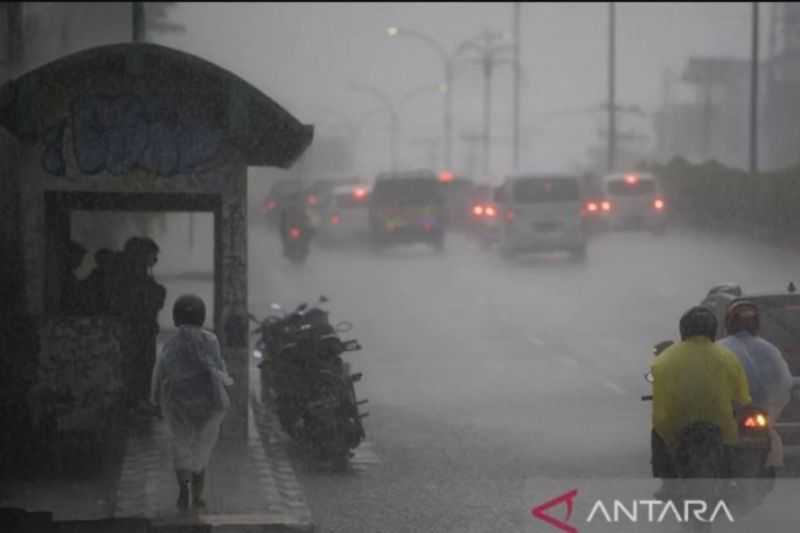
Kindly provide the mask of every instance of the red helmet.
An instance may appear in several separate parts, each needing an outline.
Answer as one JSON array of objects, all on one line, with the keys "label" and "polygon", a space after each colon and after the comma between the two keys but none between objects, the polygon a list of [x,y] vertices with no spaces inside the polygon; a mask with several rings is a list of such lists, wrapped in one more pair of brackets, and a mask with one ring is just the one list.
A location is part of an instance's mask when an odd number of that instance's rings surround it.
[{"label": "red helmet", "polygon": [[758,307],[754,302],[747,300],[739,300],[730,305],[727,311],[725,323],[727,333],[731,335],[738,333],[742,331],[747,331],[753,335],[758,333],[760,326],[760,315]]}]

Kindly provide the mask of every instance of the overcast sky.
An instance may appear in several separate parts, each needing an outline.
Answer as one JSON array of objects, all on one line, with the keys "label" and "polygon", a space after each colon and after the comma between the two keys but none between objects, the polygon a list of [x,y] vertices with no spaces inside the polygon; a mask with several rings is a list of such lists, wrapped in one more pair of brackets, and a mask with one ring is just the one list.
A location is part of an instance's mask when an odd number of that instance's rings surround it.
[{"label": "overcast sky", "polygon": [[[487,28],[511,33],[512,3],[295,3],[201,4],[187,3],[174,8],[173,18],[188,26],[186,35],[158,37],[160,42],[199,55],[229,69],[260,88],[302,120],[317,125],[319,135],[340,133],[343,117],[355,122],[379,104],[372,98],[347,89],[351,82],[373,85],[397,99],[414,89],[441,83],[444,74],[440,58],[421,41],[387,37],[386,28],[393,25],[415,29],[436,38],[449,50]],[[522,166],[529,169],[566,170],[572,162],[584,162],[587,145],[595,142],[602,115],[542,119],[536,113],[596,105],[607,99],[607,3],[523,3],[521,25],[521,59],[526,77],[522,95],[522,128],[528,132],[523,144]],[[661,82],[665,67],[679,73],[690,55],[720,55],[747,58],[750,50],[750,3],[617,3],[618,101],[654,110],[662,99]],[[401,162],[419,168],[428,162],[422,147],[411,143],[427,138],[441,138],[442,97],[431,91],[421,93],[401,107]],[[492,150],[492,173],[500,175],[510,169],[511,75],[509,67],[499,66],[494,76],[493,132],[499,136]],[[481,131],[481,75],[476,64],[459,65],[454,86],[456,134]],[[368,173],[388,165],[388,118],[378,112],[364,121],[357,161],[361,170]],[[648,121],[626,117],[621,127],[651,133]],[[456,138],[453,157],[463,165],[465,161],[465,144]],[[762,7],[762,51],[765,47],[769,6]]]}]

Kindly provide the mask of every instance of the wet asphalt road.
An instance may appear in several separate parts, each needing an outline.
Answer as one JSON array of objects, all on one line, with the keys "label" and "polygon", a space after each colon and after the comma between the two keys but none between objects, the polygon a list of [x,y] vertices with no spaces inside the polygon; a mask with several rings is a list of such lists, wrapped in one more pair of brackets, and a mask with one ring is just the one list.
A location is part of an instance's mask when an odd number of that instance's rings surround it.
[{"label": "wet asphalt road", "polygon": [[649,405],[639,400],[650,388],[644,380],[653,342],[677,337],[677,320],[686,307],[698,303],[715,282],[736,281],[748,288],[782,290],[797,272],[798,254],[742,241],[675,230],[661,237],[635,232],[597,236],[590,246],[588,260],[580,265],[556,254],[508,262],[458,236],[449,239],[447,252],[440,257],[424,246],[393,249],[378,258],[363,250],[314,249],[306,266],[295,269],[281,258],[278,244],[265,228],[254,226],[250,238],[250,308],[263,315],[272,301],[288,306],[326,294],[331,300],[332,320],[350,320],[365,350],[344,355],[366,377],[358,386],[359,395],[369,399],[367,452],[357,455],[353,472],[336,475],[309,465],[298,456],[295,464],[320,532],[434,532],[545,531],[549,526],[532,523],[530,486],[536,478],[647,478],[649,474]]}]

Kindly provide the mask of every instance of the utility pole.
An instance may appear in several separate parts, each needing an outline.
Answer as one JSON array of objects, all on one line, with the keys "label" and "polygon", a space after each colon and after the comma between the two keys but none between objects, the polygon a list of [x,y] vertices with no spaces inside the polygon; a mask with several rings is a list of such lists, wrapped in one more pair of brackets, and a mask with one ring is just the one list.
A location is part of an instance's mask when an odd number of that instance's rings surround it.
[{"label": "utility pole", "polygon": [[713,88],[713,83],[710,78],[704,80],[700,88],[703,92],[703,151],[703,158],[709,160],[712,154],[711,137],[713,114],[712,96]]},{"label": "utility pole", "polygon": [[751,81],[750,124],[750,172],[754,177],[758,171],[758,70],[759,50],[758,46],[759,34],[759,19],[758,2],[752,2],[752,40]]},{"label": "utility pole", "polygon": [[8,54],[7,61],[7,77],[10,79],[17,77],[23,69],[24,47],[23,24],[23,2],[8,2],[5,6],[7,21],[7,26],[6,45]]},{"label": "utility pole", "polygon": [[444,99],[444,122],[443,126],[444,132],[444,166],[448,171],[452,171],[452,131],[453,127],[452,110],[452,96],[454,79],[453,62],[448,56],[445,60],[445,89],[443,97]]},{"label": "utility pole", "polygon": [[607,169],[610,173],[615,169],[616,143],[616,119],[615,112],[616,108],[615,97],[615,2],[609,2],[608,7],[609,11],[608,24],[609,22],[608,51],[608,97],[609,101],[608,114],[608,121],[609,133],[608,138]]},{"label": "utility pole", "polygon": [[513,159],[512,164],[515,171],[519,171],[520,151],[520,68],[520,26],[521,6],[521,2],[514,2],[513,9],[513,32],[514,52],[513,63],[514,61],[513,106]]},{"label": "utility pole", "polygon": [[145,42],[145,15],[144,2],[132,2],[132,38],[133,42]]},{"label": "utility pole", "polygon": [[491,89],[491,78],[493,70],[493,63],[489,55],[485,55],[482,59],[483,83],[483,95],[484,99],[483,106],[483,167],[484,176],[488,175],[491,167],[490,163],[491,149],[490,145],[491,131],[491,106],[492,102]]}]

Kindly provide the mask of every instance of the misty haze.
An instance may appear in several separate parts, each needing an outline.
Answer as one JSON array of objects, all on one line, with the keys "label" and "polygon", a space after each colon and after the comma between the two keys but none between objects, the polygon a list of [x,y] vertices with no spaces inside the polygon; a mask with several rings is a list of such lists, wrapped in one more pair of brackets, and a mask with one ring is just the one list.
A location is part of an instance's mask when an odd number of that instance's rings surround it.
[{"label": "misty haze", "polygon": [[601,531],[796,531],[800,438],[800,118],[800,6],[792,2],[666,3],[318,3],[6,2],[0,6],[0,225],[3,371],[0,375],[0,531],[17,532],[315,531],[329,533]]}]

